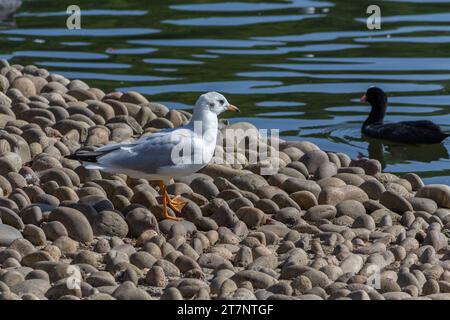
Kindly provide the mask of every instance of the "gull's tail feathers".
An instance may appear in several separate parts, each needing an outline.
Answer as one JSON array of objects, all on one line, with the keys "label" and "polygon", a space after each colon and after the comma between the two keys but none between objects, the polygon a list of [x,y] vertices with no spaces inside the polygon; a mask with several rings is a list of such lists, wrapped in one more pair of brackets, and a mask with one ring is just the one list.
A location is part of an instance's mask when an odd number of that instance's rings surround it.
[{"label": "gull's tail feathers", "polygon": [[78,151],[77,151],[73,154],[66,156],[65,158],[73,160],[77,160],[83,162],[93,163],[97,163],[99,157],[107,153],[103,152],[93,151],[84,151],[80,150]]}]

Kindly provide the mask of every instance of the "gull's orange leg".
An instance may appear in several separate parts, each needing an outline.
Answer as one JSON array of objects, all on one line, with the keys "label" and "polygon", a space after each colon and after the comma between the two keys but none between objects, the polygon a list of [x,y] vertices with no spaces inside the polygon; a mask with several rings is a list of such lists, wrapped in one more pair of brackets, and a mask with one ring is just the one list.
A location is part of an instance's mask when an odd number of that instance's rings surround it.
[{"label": "gull's orange leg", "polygon": [[181,213],[181,211],[183,208],[188,202],[184,200],[183,201],[179,195],[178,195],[171,199],[170,196],[167,191],[167,189],[164,185],[164,191],[162,191],[162,195],[166,197],[167,205],[174,211],[179,214]]},{"label": "gull's orange leg", "polygon": [[185,204],[188,202],[184,200],[183,200],[180,195],[175,196],[174,198],[170,199],[170,202],[172,202],[172,204]]},{"label": "gull's orange leg", "polygon": [[167,193],[168,203],[168,204],[170,208],[178,213],[181,213],[181,211],[183,208],[187,203],[187,201],[182,200],[180,196],[177,196],[172,199],[170,199],[170,197]]},{"label": "gull's orange leg", "polygon": [[169,205],[169,207],[173,209],[168,201],[169,200],[170,202],[170,198],[168,199],[168,196],[165,184],[164,183],[161,179],[159,182],[159,184],[162,198],[163,212],[163,218],[166,219],[177,221],[183,220],[181,219],[183,218],[175,217],[174,217],[168,214],[167,206]]}]

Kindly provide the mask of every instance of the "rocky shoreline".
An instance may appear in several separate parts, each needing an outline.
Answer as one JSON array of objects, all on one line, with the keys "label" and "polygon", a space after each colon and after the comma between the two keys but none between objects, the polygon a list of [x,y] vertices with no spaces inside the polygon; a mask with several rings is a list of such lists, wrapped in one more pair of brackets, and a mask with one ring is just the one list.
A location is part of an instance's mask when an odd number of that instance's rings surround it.
[{"label": "rocky shoreline", "polygon": [[[259,165],[248,164],[246,157],[239,164],[228,165],[210,164],[200,172],[177,180],[169,186],[169,192],[190,201],[182,212],[185,221],[161,220],[161,204],[155,183],[83,168],[78,161],[63,158],[81,148],[88,148],[135,138],[165,128],[177,127],[188,121],[191,114],[151,102],[138,93],[104,92],[79,80],[71,80],[35,66],[11,65],[3,59],[0,66],[0,300],[66,299],[70,300],[151,299],[324,299],[382,300],[387,299],[450,299],[450,251],[448,243],[450,224],[450,187],[443,185],[427,185],[414,173],[398,176],[382,172],[380,162],[372,159],[350,159],[346,154],[321,151],[316,145],[305,141],[279,141],[279,173],[269,176],[259,176]],[[252,128],[250,123],[236,123],[227,128]]]}]

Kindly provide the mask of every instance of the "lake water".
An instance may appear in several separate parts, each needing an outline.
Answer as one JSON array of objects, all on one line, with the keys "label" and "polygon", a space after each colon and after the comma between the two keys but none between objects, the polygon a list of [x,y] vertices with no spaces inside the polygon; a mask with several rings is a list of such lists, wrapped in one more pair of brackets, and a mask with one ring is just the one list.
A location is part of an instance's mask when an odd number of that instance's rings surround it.
[{"label": "lake water", "polygon": [[15,18],[2,22],[0,29],[0,56],[21,64],[35,64],[71,78],[77,78],[105,90],[135,90],[144,94],[152,101],[162,102],[173,108],[189,109],[201,92],[215,90],[224,93],[230,102],[239,106],[242,112],[230,122],[248,121],[262,128],[278,128],[283,139],[307,139],[325,150],[344,152],[355,158],[359,154],[379,159],[389,173],[418,172],[427,182],[450,184],[449,139],[441,145],[411,146],[367,140],[361,137],[360,128],[370,108],[360,103],[359,98],[369,85],[378,85],[390,94],[387,121],[428,119],[437,123],[450,133],[450,94],[447,89],[450,78],[450,0],[403,0],[379,1],[382,15],[381,30],[368,30],[366,26],[366,9],[373,1],[319,1],[315,0],[214,2],[190,0],[178,1],[157,0],[113,1],[75,1],[82,9],[81,30],[67,30],[66,25],[66,8],[75,2],[63,0],[25,1]]}]

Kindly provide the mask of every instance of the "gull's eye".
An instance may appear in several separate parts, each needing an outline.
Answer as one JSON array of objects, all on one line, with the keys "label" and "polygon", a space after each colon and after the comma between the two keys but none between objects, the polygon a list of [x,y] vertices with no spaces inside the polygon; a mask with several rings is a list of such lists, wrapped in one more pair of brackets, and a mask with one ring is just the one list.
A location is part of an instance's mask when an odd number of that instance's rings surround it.
[{"label": "gull's eye", "polygon": [[222,105],[226,102],[222,99],[218,101],[220,102],[219,103]]},{"label": "gull's eye", "polygon": [[214,103],[209,103],[209,107],[214,107]]}]

